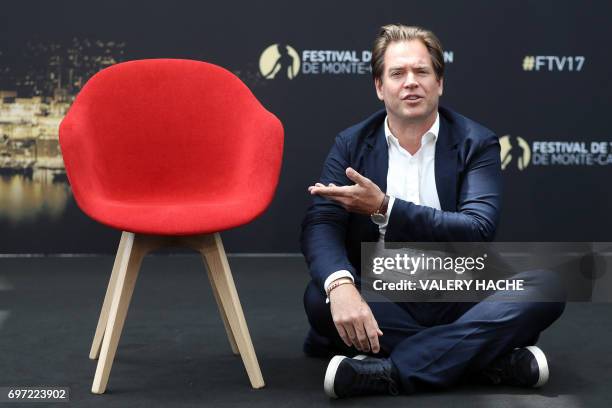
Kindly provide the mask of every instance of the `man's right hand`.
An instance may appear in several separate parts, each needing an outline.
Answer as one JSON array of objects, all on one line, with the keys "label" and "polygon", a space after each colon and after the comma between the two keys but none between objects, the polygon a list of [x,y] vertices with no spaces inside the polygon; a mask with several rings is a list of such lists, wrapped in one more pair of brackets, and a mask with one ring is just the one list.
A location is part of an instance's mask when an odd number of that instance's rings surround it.
[{"label": "man's right hand", "polygon": [[380,348],[378,337],[383,335],[368,305],[363,299],[357,290],[354,285],[344,284],[333,289],[329,295],[331,314],[336,328],[341,338],[348,347],[354,346],[358,351],[378,353]]}]

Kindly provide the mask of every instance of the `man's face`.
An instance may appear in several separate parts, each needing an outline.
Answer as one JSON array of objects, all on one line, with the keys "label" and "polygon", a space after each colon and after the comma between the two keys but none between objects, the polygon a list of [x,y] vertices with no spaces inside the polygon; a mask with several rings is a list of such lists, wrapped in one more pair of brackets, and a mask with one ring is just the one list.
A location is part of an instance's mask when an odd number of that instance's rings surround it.
[{"label": "man's face", "polygon": [[374,80],[378,97],[384,102],[388,115],[399,121],[412,123],[429,120],[437,111],[439,98],[443,92],[443,78],[437,79],[429,53],[425,45],[419,40],[393,42],[389,44],[384,55],[384,70],[381,78]]}]

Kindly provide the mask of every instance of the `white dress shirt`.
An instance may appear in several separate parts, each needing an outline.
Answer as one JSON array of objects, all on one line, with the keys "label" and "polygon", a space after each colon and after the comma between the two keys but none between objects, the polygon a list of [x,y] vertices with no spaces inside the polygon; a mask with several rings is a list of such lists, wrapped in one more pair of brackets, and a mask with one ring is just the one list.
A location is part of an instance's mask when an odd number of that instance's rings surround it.
[{"label": "white dress shirt", "polygon": [[[441,209],[435,181],[435,147],[440,127],[439,114],[437,114],[434,124],[422,137],[420,149],[413,155],[400,146],[399,141],[392,133],[388,125],[388,115],[384,120],[384,130],[388,148],[389,163],[387,177],[387,189],[386,194],[391,196],[386,214],[388,222],[396,198],[437,209]],[[326,293],[331,282],[342,277],[347,277],[354,280],[349,271],[341,270],[333,273],[326,279],[324,286]],[[378,241],[384,241],[387,224],[379,226],[380,236]]]}]

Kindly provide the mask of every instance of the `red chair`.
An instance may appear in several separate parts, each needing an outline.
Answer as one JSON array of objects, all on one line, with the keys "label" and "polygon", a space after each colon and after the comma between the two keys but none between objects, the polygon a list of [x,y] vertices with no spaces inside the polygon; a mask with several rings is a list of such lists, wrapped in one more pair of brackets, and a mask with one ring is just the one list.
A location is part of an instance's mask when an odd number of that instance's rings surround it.
[{"label": "red chair", "polygon": [[219,232],[245,224],[262,214],[272,200],[278,182],[283,148],[283,129],[280,121],[263,107],[244,84],[229,71],[208,63],[189,60],[153,59],[132,61],[111,66],[94,75],[82,89],[60,126],[60,143],[67,174],[77,204],[87,215],[101,223],[123,231],[90,353],[90,359],[99,358],[92,388],[93,393],[100,394],[105,391],[113,361],[142,259],[149,252],[166,246],[186,246],[200,252],[207,266],[209,277],[233,351],[240,354],[253,388],[262,388],[264,383],[222,243]]}]

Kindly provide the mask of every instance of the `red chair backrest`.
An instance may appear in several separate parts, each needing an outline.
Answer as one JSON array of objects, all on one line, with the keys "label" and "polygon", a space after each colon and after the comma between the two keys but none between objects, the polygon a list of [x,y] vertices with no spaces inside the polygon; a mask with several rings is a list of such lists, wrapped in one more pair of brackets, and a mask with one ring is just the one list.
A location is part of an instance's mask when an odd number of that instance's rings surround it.
[{"label": "red chair backrest", "polygon": [[279,119],[264,109],[248,88],[231,72],[212,64],[193,60],[154,59],[130,61],[112,66],[94,75],[83,88],[60,126],[60,140],[67,172],[77,201],[86,201],[88,195],[99,194],[110,200],[128,201],[145,199],[162,202],[180,200],[197,201],[250,193],[267,206],[277,185],[282,155],[283,131]]}]

